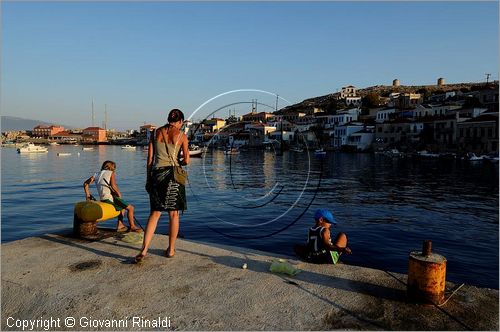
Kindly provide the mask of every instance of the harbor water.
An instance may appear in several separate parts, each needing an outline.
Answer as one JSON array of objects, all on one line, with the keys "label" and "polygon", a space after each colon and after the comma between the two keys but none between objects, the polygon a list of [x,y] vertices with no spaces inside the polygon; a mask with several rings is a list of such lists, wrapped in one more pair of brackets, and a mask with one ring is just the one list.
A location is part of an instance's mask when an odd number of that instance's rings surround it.
[{"label": "harbor water", "polygon": [[[423,240],[432,240],[434,252],[444,256],[448,260],[446,280],[498,289],[499,273],[498,210],[499,206],[498,165],[486,162],[473,163],[454,160],[417,160],[409,158],[393,158],[381,155],[328,152],[324,159],[315,158],[314,153],[285,151],[282,156],[274,151],[243,151],[239,154],[227,156],[221,150],[208,151],[202,158],[193,158],[189,167],[188,208],[181,217],[180,236],[186,239],[257,249],[282,254],[293,255],[293,245],[305,242],[308,227],[312,226],[314,210],[323,206],[332,210],[338,223],[331,233],[342,231],[347,234],[353,254],[340,258],[347,264],[363,266],[407,274],[409,252],[421,249]],[[144,188],[146,175],[145,168],[147,153],[139,147],[135,150],[127,150],[117,146],[95,146],[93,150],[82,150],[82,146],[49,146],[49,153],[18,154],[14,148],[1,148],[2,182],[1,231],[3,243],[31,236],[72,229],[74,203],[84,199],[83,182],[99,169],[105,159],[117,162],[116,179],[124,198],[136,207],[136,217],[144,227],[149,211],[149,198]],[[168,216],[164,213],[156,233],[166,234],[168,230]],[[115,221],[106,221],[103,226],[114,227]],[[58,156],[58,152],[71,155]]]}]

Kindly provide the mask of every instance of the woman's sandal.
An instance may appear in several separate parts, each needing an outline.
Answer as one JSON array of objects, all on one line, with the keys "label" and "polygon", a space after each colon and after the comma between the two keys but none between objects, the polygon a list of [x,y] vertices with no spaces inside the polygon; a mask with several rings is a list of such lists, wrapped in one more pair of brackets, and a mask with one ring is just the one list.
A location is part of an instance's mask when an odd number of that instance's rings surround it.
[{"label": "woman's sandal", "polygon": [[134,260],[136,264],[142,263],[144,260],[146,256],[147,255],[140,254],[136,256],[135,256]]},{"label": "woman's sandal", "polygon": [[175,254],[175,249],[174,249],[172,254],[169,254],[170,250],[170,247],[168,247],[166,251],[166,257],[169,258],[173,258]]}]

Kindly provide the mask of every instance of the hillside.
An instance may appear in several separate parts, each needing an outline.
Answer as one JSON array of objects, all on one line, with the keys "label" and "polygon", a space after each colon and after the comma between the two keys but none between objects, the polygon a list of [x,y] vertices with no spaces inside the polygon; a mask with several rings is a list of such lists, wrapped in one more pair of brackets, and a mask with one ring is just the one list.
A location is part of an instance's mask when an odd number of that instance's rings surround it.
[{"label": "hillside", "polygon": [[[38,120],[26,119],[17,117],[9,116],[1,116],[1,122],[0,126],[1,128],[1,132],[11,131],[24,130],[32,130],[35,126],[40,125],[57,125],[52,123],[48,123]],[[69,128],[68,126],[64,126],[65,128]]]},{"label": "hillside", "polygon": [[[485,83],[457,83],[455,84],[447,84],[442,86],[432,85],[404,86],[402,85],[397,87],[384,85],[378,85],[360,89],[357,89],[358,96],[364,97],[370,93],[375,93],[386,98],[391,92],[408,93],[417,93],[417,91],[425,89],[427,93],[433,94],[464,89],[471,90],[476,90],[485,87]],[[324,107],[337,98],[340,93],[336,92],[325,95],[306,99],[299,103],[288,106],[280,110],[291,110],[315,107]],[[498,89],[498,82],[490,83],[490,87],[492,86]]]}]

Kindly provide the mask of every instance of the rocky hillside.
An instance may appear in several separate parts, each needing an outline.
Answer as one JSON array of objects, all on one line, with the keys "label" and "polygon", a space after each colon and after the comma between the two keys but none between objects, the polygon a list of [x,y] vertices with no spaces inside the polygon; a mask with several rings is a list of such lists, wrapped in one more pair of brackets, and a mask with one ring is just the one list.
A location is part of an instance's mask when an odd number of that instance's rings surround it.
[{"label": "rocky hillside", "polygon": [[[442,93],[450,91],[462,90],[463,91],[478,90],[485,87],[485,83],[458,83],[454,84],[446,84],[442,86],[432,85],[406,86],[401,85],[397,87],[384,85],[378,85],[360,89],[357,90],[358,96],[364,97],[370,93],[375,93],[383,97],[387,97],[391,92],[410,93],[420,93],[424,91],[429,94],[433,94]],[[324,107],[338,98],[339,92],[333,93],[321,96],[310,98],[296,104],[288,106],[280,110],[292,110],[309,108],[314,107]],[[498,89],[498,81],[489,84],[490,88]]]}]

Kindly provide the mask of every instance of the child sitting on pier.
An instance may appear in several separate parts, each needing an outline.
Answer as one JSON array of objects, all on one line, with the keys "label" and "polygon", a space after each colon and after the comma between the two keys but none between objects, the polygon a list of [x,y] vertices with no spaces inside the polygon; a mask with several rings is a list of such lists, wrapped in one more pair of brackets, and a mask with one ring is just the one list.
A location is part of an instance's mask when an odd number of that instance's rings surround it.
[{"label": "child sitting on pier", "polygon": [[101,171],[96,173],[85,181],[83,185],[87,201],[94,199],[89,190],[89,185],[95,182],[100,197],[100,201],[113,205],[116,211],[122,211],[118,218],[117,229],[118,232],[122,232],[127,230],[127,228],[123,223],[124,210],[127,210],[127,216],[130,226],[129,231],[137,232],[141,232],[141,229],[136,227],[134,220],[134,206],[130,204],[121,198],[121,194],[116,183],[115,177],[116,163],[108,160],[102,164]]},{"label": "child sitting on pier", "polygon": [[346,234],[341,232],[337,235],[332,243],[330,235],[330,228],[332,224],[336,224],[337,222],[330,211],[326,209],[318,209],[315,213],[314,217],[315,221],[315,225],[308,230],[308,237],[306,245],[299,245],[295,246],[295,252],[302,258],[314,263],[330,263],[337,264],[339,257],[342,253],[351,254],[351,250],[347,245],[347,238]]}]

